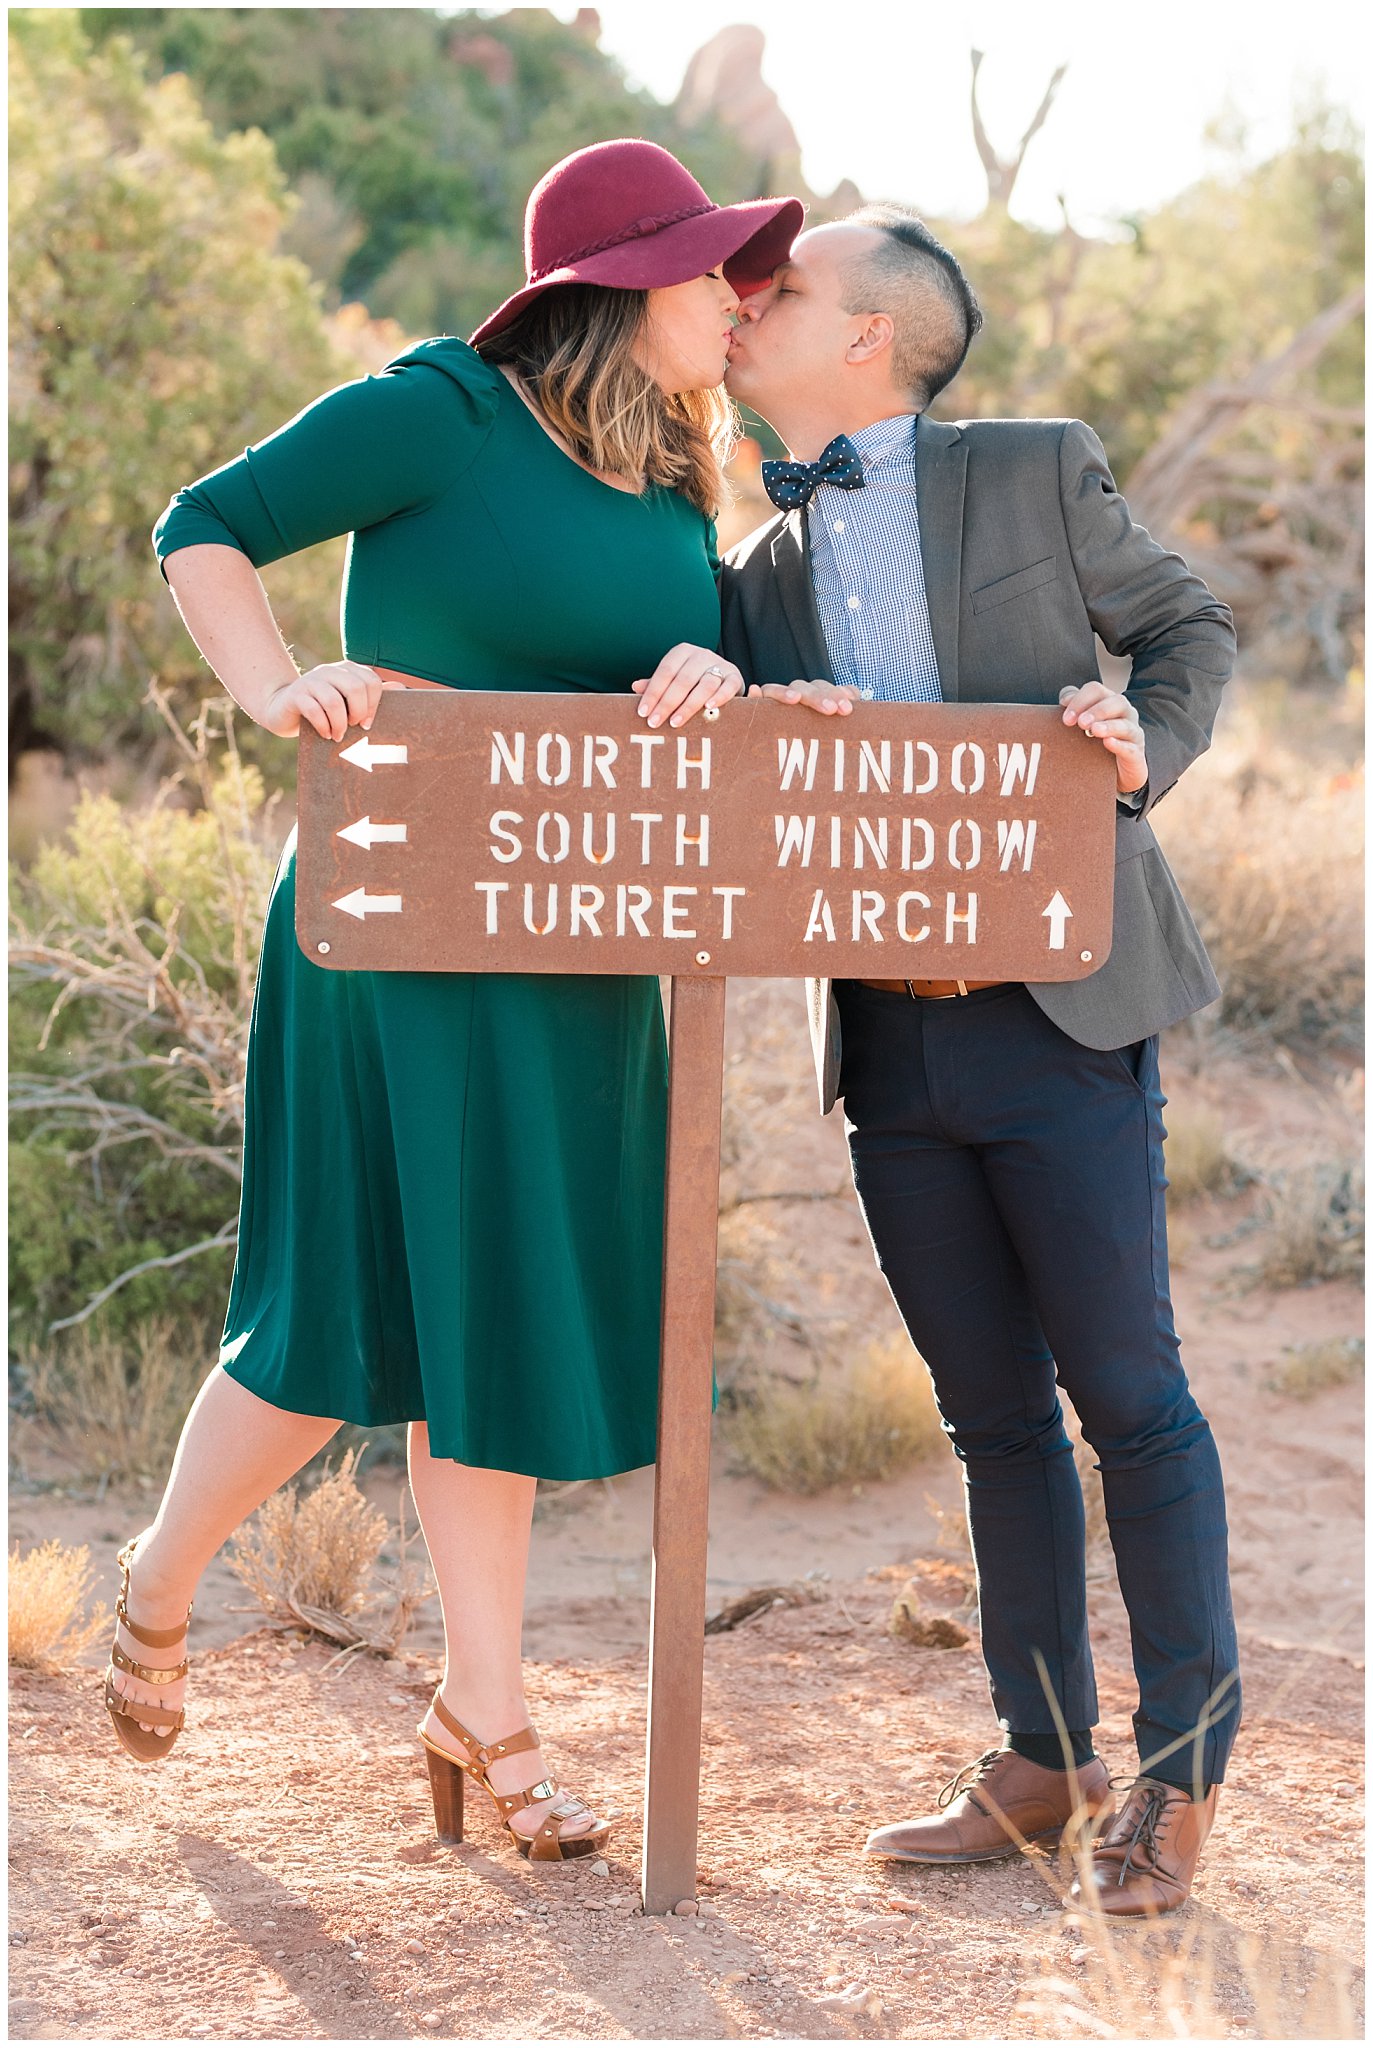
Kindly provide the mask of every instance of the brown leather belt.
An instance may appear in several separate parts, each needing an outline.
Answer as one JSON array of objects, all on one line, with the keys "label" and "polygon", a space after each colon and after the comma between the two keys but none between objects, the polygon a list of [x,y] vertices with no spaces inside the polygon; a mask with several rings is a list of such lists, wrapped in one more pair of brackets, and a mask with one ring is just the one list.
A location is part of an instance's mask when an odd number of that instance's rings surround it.
[{"label": "brown leather belt", "polygon": [[959,997],[980,989],[1006,985],[997,981],[981,981],[893,980],[856,977],[862,985],[887,992],[905,993],[914,998],[939,1000]]}]

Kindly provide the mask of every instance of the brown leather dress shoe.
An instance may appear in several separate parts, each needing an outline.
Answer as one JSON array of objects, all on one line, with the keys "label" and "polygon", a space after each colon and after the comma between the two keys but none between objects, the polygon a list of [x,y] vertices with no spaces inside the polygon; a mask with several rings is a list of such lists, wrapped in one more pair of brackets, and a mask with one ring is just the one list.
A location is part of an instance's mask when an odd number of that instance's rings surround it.
[{"label": "brown leather dress shoe", "polygon": [[1214,1821],[1218,1789],[1214,1785],[1200,1804],[1186,1791],[1147,1777],[1138,1777],[1129,1788],[1125,1802],[1113,1825],[1093,1844],[1090,1875],[1080,1876],[1069,1889],[1071,1902],[1097,1907],[1110,1916],[1152,1916],[1173,1910],[1189,1897],[1198,1861]]},{"label": "brown leather dress shoe", "polygon": [[1073,1772],[1045,1768],[1009,1750],[991,1750],[952,1777],[938,1796],[938,1815],[888,1825],[873,1832],[865,1845],[868,1854],[917,1863],[941,1865],[990,1861],[1011,1856],[1027,1845],[1052,1845],[1073,1825],[1097,1825],[1110,1818],[1113,1809],[1108,1768],[1096,1757]]}]

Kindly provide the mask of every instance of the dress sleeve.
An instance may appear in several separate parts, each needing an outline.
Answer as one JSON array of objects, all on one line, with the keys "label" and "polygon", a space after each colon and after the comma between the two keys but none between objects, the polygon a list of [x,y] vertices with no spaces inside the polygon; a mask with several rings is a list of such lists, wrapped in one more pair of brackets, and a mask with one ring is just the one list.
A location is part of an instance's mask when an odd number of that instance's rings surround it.
[{"label": "dress sleeve", "polygon": [[498,404],[497,373],[461,341],[445,338],[417,346],[379,372],[329,390],[265,439],[176,493],[154,526],[152,540],[160,565],[177,549],[206,541],[236,547],[257,567],[334,537],[410,512],[434,501],[475,458],[494,420]]}]

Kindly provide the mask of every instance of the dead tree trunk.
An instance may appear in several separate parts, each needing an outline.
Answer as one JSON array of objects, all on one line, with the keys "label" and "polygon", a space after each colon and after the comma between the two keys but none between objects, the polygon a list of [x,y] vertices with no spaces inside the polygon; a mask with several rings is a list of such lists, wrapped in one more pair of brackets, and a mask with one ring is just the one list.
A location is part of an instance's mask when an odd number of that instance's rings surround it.
[{"label": "dead tree trunk", "polygon": [[1029,145],[1044,123],[1067,68],[1066,64],[1060,65],[1054,72],[1035,114],[1021,139],[1017,152],[1012,159],[1002,159],[992,146],[983,123],[977,97],[977,80],[984,53],[975,49],[971,53],[972,68],[971,111],[975,142],[986,173],[988,185],[988,208],[1007,208]]}]

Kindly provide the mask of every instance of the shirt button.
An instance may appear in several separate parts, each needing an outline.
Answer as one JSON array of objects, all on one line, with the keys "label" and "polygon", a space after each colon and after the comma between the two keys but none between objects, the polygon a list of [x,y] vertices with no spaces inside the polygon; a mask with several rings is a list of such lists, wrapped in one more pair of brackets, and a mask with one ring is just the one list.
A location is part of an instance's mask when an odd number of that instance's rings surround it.
[{"label": "shirt button", "polygon": [[845,530],[845,522],[841,519],[834,522],[833,529],[834,533],[842,535]]},{"label": "shirt button", "polygon": [[847,601],[849,610],[855,612],[861,609],[861,599],[857,596],[850,596]]}]

